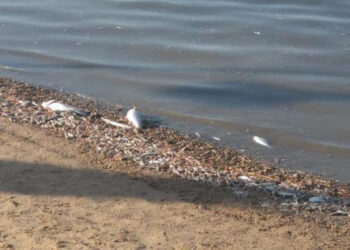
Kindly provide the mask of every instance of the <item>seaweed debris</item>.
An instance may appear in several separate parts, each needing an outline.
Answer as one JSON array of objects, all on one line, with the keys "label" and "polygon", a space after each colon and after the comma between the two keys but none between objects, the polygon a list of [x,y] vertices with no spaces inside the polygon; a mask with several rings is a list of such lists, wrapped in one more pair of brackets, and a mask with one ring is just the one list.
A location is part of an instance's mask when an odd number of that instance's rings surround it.
[{"label": "seaweed debris", "polygon": [[[147,169],[161,173],[166,173],[179,178],[183,178],[229,189],[237,197],[248,196],[252,193],[259,193],[269,197],[283,209],[290,208],[294,210],[305,209],[311,211],[326,211],[335,216],[348,215],[350,208],[350,185],[343,184],[337,181],[298,171],[289,171],[257,160],[233,149],[213,144],[203,140],[199,136],[186,135],[162,126],[151,126],[142,130],[124,129],[105,121],[115,121],[115,123],[126,124],[125,110],[119,107],[107,107],[93,100],[81,98],[77,95],[67,94],[54,90],[19,82],[6,78],[0,78],[0,118],[7,119],[12,122],[29,124],[49,130],[58,136],[64,137],[70,140],[77,140],[87,145],[105,158],[118,163],[122,162],[134,167]],[[49,100],[57,100],[61,104],[72,108],[63,112],[46,109],[40,104]],[[267,202],[261,202],[260,206],[266,206]],[[74,112],[76,106],[80,112]],[[90,114],[85,116],[80,114]]]}]

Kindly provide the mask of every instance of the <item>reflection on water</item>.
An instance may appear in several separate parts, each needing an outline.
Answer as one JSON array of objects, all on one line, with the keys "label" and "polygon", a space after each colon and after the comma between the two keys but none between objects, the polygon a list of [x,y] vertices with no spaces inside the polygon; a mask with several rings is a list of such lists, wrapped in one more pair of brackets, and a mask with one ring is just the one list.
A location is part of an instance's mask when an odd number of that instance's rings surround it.
[{"label": "reflection on water", "polygon": [[[350,2],[345,0],[324,1],[224,0],[214,1],[176,0],[74,0],[31,1],[17,0],[1,0],[0,7],[0,74],[43,85],[81,93],[108,102],[129,105],[135,104],[143,107],[143,111],[164,116],[167,123],[174,127],[222,138],[221,142],[246,150],[265,159],[283,159],[287,166],[334,176],[346,181],[350,178],[350,82]],[[260,147],[252,143],[253,134],[269,138],[273,145],[272,150]]]}]

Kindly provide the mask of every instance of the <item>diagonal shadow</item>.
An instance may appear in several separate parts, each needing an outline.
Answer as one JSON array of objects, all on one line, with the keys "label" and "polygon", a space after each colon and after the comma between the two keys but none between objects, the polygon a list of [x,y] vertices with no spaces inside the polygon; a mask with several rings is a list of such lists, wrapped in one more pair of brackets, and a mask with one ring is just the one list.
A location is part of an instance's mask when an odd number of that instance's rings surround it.
[{"label": "diagonal shadow", "polygon": [[121,197],[138,198],[153,202],[171,201],[174,202],[178,201],[195,203],[204,202],[210,204],[223,203],[232,205],[236,202],[232,194],[229,194],[221,189],[213,187],[209,188],[208,184],[200,183],[188,180],[177,178],[167,178],[147,176],[143,176],[139,180],[125,174],[84,167],[75,168],[46,164],[29,163],[14,161],[0,161],[0,192],[7,192],[16,194],[33,195],[39,196],[43,195],[48,196],[64,196],[87,197],[95,199],[114,197]]}]

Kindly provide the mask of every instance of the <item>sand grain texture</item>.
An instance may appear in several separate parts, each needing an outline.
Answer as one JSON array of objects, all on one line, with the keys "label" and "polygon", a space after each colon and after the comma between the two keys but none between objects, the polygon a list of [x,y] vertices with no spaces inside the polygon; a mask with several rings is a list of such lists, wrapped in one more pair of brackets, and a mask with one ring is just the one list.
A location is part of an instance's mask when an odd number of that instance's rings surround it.
[{"label": "sand grain texture", "polygon": [[195,195],[191,190],[172,188],[182,183],[173,182],[168,188],[164,188],[164,180],[159,179],[159,186],[155,177],[151,181],[143,180],[124,173],[108,171],[89,164],[86,158],[82,157],[75,142],[53,137],[36,128],[0,121],[0,248],[27,249],[56,249],[60,248],[75,249],[180,249],[249,249],[253,248],[266,249],[289,249],[344,248],[349,247],[347,240],[336,232],[311,223],[304,222],[295,215],[295,219],[285,218],[279,214],[273,214],[244,207],[244,203],[238,203],[233,205],[215,204],[208,207],[195,201],[192,196],[206,196],[205,189]]}]

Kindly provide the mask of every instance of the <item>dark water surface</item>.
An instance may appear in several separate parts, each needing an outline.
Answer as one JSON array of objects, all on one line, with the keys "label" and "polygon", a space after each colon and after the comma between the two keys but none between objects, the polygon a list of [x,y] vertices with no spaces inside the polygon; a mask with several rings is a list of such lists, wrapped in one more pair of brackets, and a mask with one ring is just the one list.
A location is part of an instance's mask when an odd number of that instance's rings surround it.
[{"label": "dark water surface", "polygon": [[[0,74],[42,85],[79,93],[108,102],[126,105],[137,104],[143,112],[164,116],[170,126],[221,138],[221,142],[252,153],[267,160],[279,159],[290,168],[305,170],[336,177],[348,182],[350,175],[350,0],[299,1],[247,0],[243,1],[225,0],[74,0],[0,0]],[[272,145],[271,150],[252,143],[254,134],[268,138]]]}]

